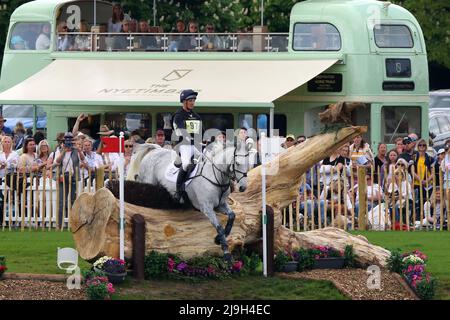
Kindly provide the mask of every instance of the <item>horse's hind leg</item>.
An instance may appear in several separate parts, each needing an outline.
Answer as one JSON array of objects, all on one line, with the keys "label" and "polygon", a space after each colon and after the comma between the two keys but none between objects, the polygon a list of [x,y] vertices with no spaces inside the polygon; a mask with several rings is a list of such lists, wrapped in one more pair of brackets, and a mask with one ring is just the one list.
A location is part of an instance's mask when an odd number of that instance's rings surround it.
[{"label": "horse's hind leg", "polygon": [[221,225],[218,221],[215,212],[211,209],[207,211],[207,212],[203,211],[208,217],[210,221],[215,228],[217,232],[216,240],[217,239],[218,239],[222,249],[224,253],[224,258],[227,262],[231,262],[231,255],[228,250],[228,245],[226,240],[225,231]]}]

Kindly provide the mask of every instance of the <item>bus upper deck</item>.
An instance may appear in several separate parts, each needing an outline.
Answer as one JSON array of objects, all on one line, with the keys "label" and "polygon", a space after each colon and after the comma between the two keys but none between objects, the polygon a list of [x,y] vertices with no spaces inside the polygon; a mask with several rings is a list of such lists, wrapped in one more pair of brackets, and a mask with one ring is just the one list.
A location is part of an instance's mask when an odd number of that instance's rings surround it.
[{"label": "bus upper deck", "polygon": [[[178,105],[178,93],[187,86],[202,91],[197,104],[206,113],[223,113],[224,108],[232,114],[233,127],[242,125],[241,120],[250,115],[253,120],[246,123],[256,129],[258,116],[271,108],[282,121],[274,124],[280,126],[282,134],[290,133],[312,135],[322,130],[317,115],[329,104],[338,101],[363,101],[368,108],[354,112],[353,122],[371,127],[366,137],[374,145],[380,142],[392,143],[396,138],[413,131],[424,137],[428,137],[428,73],[425,42],[419,25],[413,15],[399,6],[386,2],[370,0],[310,0],[295,4],[291,10],[289,33],[269,33],[257,28],[251,33],[209,33],[205,31],[189,34],[166,33],[159,29],[150,29],[146,32],[105,33],[105,25],[111,15],[111,3],[98,1],[94,15],[93,1],[37,0],[25,4],[17,9],[11,18],[0,82],[0,103],[38,105],[45,109],[51,121],[48,130],[52,136],[69,125],[68,119],[80,112],[92,112],[100,115],[100,122],[106,121],[108,112],[144,112],[149,114],[152,132],[157,129],[159,113],[174,112]],[[36,48],[36,40],[46,25],[49,31],[47,49]],[[190,47],[173,49],[173,41],[189,43]],[[16,48],[16,41],[29,37],[28,42]]]}]

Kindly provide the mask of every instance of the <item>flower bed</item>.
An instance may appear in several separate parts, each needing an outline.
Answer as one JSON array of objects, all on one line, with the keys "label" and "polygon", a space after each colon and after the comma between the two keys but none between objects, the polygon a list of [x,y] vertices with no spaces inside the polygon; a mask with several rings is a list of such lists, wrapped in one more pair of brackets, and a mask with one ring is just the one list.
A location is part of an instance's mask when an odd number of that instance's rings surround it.
[{"label": "flower bed", "polygon": [[124,281],[126,276],[126,264],[124,260],[120,259],[113,258],[111,257],[105,256],[98,259],[93,265],[95,270],[104,272],[107,277],[111,283],[116,284],[120,283]]},{"label": "flower bed", "polygon": [[388,260],[388,268],[393,272],[401,274],[407,283],[420,299],[428,300],[433,298],[435,294],[436,281],[426,270],[426,264],[428,257],[417,249],[409,253],[401,254],[400,250],[396,250],[391,253],[391,256]]},{"label": "flower bed", "polygon": [[229,265],[221,257],[207,256],[199,257],[188,260],[185,260],[178,256],[173,254],[159,253],[153,250],[145,259],[145,275],[146,279],[170,278],[175,279],[195,279],[203,278],[215,279],[227,277],[234,275],[250,273],[254,272],[260,261],[258,255],[253,255],[249,257],[245,256]]},{"label": "flower bed", "polygon": [[6,262],[6,257],[2,256],[0,256],[0,278],[1,280],[2,276],[7,269]]}]

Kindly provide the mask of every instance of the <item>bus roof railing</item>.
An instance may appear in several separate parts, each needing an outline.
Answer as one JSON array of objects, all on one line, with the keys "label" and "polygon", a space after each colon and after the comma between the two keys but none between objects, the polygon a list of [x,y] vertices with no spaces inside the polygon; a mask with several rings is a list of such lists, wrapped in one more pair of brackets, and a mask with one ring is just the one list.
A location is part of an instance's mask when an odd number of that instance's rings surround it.
[{"label": "bus roof railing", "polygon": [[57,33],[57,51],[70,52],[92,51],[103,52],[143,52],[147,51],[152,52],[288,52],[288,33],[178,33],[109,33],[87,32],[82,33],[78,32]]}]

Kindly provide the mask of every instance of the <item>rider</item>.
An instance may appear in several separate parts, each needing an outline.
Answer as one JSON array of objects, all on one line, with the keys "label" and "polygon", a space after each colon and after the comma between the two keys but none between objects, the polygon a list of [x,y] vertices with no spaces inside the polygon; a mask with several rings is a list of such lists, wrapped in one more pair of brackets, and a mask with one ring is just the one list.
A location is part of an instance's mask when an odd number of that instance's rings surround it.
[{"label": "rider", "polygon": [[194,166],[192,163],[192,159],[195,154],[200,152],[193,143],[198,141],[201,142],[202,128],[202,121],[200,116],[193,110],[198,93],[190,89],[182,91],[180,95],[180,102],[182,103],[182,107],[173,115],[172,126],[176,135],[179,139],[175,148],[178,149],[182,164],[178,174],[176,185],[177,191],[175,197],[178,201],[182,198],[182,194],[184,191],[184,183],[186,179],[187,173]]}]

